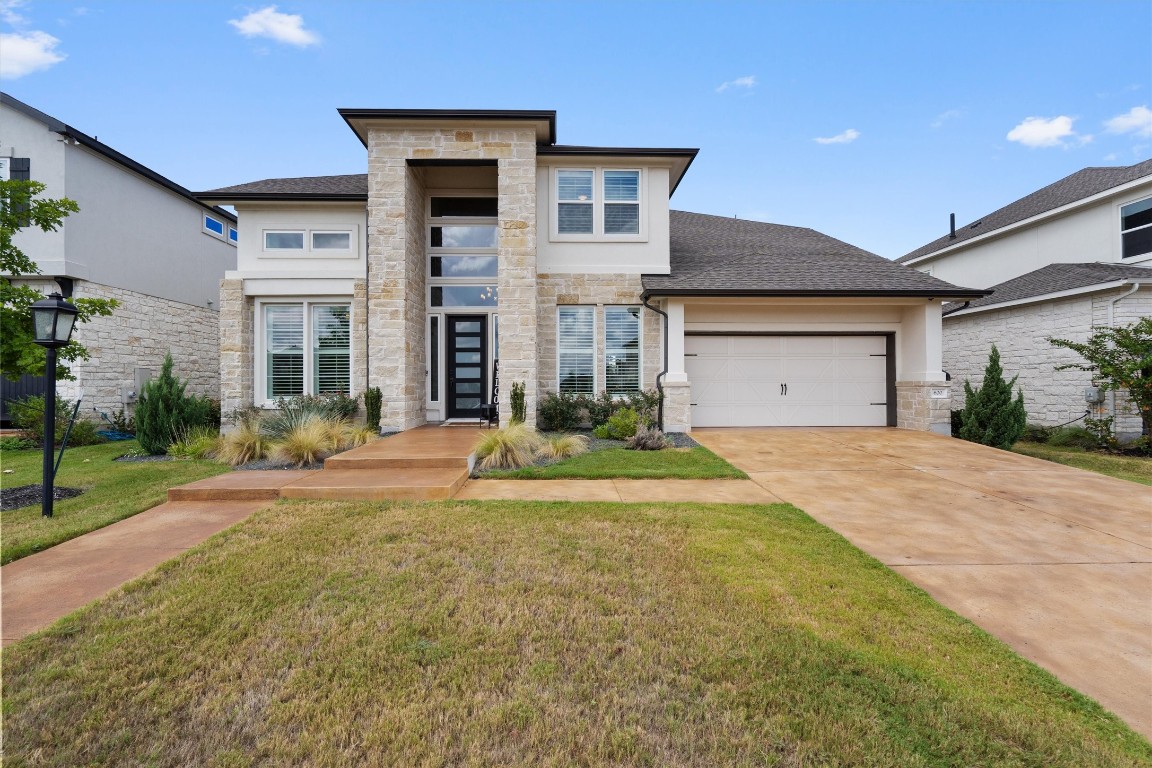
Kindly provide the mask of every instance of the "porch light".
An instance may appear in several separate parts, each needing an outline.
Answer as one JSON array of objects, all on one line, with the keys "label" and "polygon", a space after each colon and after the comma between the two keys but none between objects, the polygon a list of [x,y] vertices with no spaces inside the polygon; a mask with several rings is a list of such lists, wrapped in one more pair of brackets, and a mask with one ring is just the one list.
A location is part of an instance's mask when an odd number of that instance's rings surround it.
[{"label": "porch light", "polygon": [[52,293],[46,298],[32,304],[34,331],[34,342],[46,348],[46,390],[44,398],[44,429],[42,495],[42,516],[50,518],[53,514],[54,474],[53,458],[54,454],[57,349],[68,344],[78,311],[74,305],[64,301],[60,293]]}]

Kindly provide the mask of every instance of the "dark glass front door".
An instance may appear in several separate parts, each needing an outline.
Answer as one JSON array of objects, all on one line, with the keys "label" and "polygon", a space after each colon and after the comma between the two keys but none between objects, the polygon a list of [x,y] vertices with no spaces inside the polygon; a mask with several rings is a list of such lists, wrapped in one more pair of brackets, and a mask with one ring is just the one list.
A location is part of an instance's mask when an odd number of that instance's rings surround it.
[{"label": "dark glass front door", "polygon": [[448,315],[447,320],[446,353],[445,368],[447,372],[447,418],[479,418],[481,402],[486,402],[484,396],[485,391],[487,350],[486,339],[487,315]]}]

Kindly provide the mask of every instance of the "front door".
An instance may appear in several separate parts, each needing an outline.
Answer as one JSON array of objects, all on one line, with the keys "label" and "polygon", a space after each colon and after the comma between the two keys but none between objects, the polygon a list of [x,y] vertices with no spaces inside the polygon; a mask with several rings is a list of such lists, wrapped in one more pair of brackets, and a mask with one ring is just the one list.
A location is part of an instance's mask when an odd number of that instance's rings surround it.
[{"label": "front door", "polygon": [[447,418],[479,418],[481,403],[486,402],[484,398],[487,355],[486,334],[487,315],[448,315],[447,320],[446,356],[447,386]]}]

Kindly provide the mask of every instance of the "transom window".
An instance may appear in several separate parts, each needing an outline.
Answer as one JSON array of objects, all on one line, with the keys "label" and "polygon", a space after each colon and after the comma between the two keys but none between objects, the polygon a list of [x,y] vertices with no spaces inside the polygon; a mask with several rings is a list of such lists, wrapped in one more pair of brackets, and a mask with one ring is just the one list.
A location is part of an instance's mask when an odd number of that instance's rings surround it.
[{"label": "transom window", "polygon": [[263,251],[268,252],[280,252],[280,256],[302,256],[313,254],[318,257],[354,257],[354,229],[284,229],[284,230],[263,230]]},{"label": "transom window", "polygon": [[1152,254],[1152,198],[1121,206],[1121,220],[1122,258],[1128,258]]},{"label": "transom window", "polygon": [[495,308],[498,302],[497,279],[499,270],[497,213],[498,201],[495,196],[461,196],[433,194],[428,200],[428,268],[430,308]]},{"label": "transom window", "polygon": [[350,390],[350,305],[346,303],[315,303],[306,301],[293,303],[271,303],[263,305],[264,379],[265,399],[270,401],[282,397],[339,393],[348,394]]},{"label": "transom window", "polygon": [[558,169],[556,173],[556,204],[554,234],[561,236],[624,236],[641,234],[641,172],[637,170],[599,169]]}]

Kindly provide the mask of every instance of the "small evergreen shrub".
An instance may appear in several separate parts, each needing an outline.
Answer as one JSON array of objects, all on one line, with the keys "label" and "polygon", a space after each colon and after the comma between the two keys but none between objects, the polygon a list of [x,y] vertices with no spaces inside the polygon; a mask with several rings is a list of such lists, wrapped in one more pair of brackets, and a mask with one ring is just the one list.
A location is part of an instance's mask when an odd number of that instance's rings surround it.
[{"label": "small evergreen shrub", "polygon": [[1064,427],[1053,430],[1047,444],[1057,447],[1077,447],[1091,450],[1099,447],[1099,438],[1085,427]]},{"label": "small evergreen shrub", "polygon": [[1012,398],[1012,390],[1017,380],[1016,376],[1009,382],[1004,381],[998,349],[993,344],[982,387],[975,389],[965,380],[965,406],[962,416],[962,424],[959,436],[963,439],[1007,450],[1021,437],[1025,430],[1027,416],[1022,391],[1018,391],[1016,398]]},{"label": "small evergreen shrub", "polygon": [[211,426],[214,422],[219,423],[218,406],[214,409],[211,401],[207,398],[186,394],[187,381],[182,382],[173,375],[173,360],[170,352],[165,358],[159,377],[145,384],[136,407],[135,419],[137,428],[136,433],[141,448],[152,455],[163,455],[181,431],[195,426]]},{"label": "small evergreen shrub", "polygon": [[526,419],[525,386],[523,382],[516,382],[511,385],[510,395],[511,423],[514,424],[524,423]]},{"label": "small evergreen shrub", "polygon": [[575,429],[580,425],[584,408],[581,397],[572,393],[563,392],[555,393],[549,392],[541,399],[538,408],[538,414],[544,428],[553,431],[567,431]]},{"label": "small evergreen shrub", "polygon": [[365,390],[363,394],[363,398],[366,411],[366,425],[379,433],[382,408],[382,393],[379,387],[372,387]]},{"label": "small evergreen shrub", "polygon": [[585,453],[588,449],[589,441],[586,436],[569,434],[547,437],[535,453],[538,457],[550,460],[562,460]]},{"label": "small evergreen shrub", "polygon": [[612,414],[604,424],[594,428],[593,433],[596,437],[602,439],[627,440],[635,436],[640,423],[639,416],[633,408],[625,407]]},{"label": "small evergreen shrub", "polygon": [[541,443],[541,439],[536,430],[523,423],[517,423],[501,429],[483,431],[474,448],[478,462],[477,467],[482,470],[501,469],[516,469],[531,465],[535,460],[535,455]]},{"label": "small evergreen shrub", "polygon": [[667,438],[661,430],[647,425],[641,424],[636,431],[635,435],[627,440],[627,447],[632,450],[653,451],[662,450],[668,447],[669,443]]},{"label": "small evergreen shrub", "polygon": [[1054,428],[1042,425],[1031,424],[1027,424],[1020,440],[1036,443],[1048,443],[1054,432]]}]

